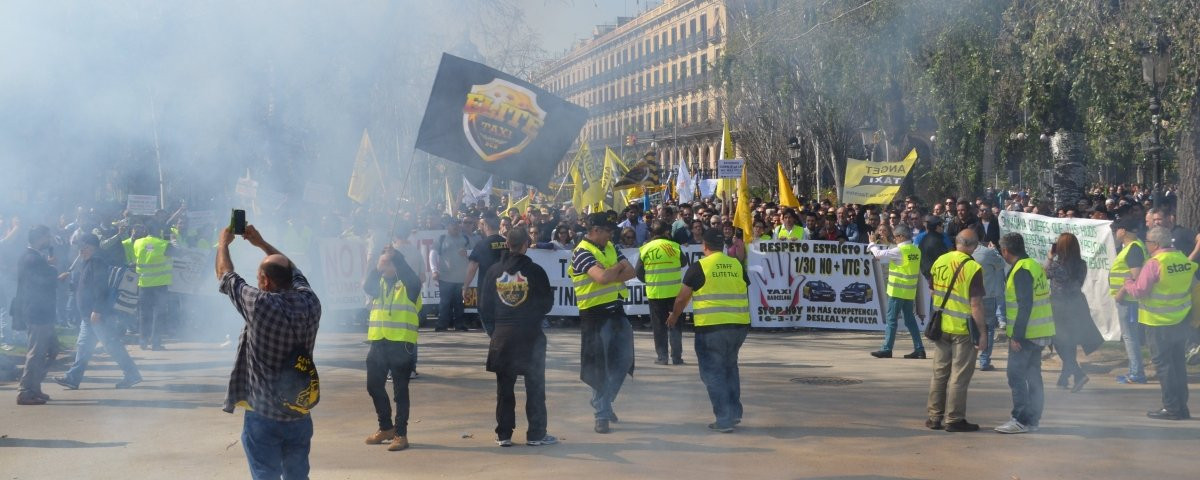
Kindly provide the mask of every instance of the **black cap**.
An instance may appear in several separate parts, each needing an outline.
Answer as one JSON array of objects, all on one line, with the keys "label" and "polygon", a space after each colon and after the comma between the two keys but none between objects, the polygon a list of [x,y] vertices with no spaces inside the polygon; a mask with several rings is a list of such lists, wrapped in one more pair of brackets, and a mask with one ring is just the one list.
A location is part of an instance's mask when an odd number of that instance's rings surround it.
[{"label": "black cap", "polygon": [[1128,231],[1137,231],[1141,225],[1135,217],[1131,215],[1125,215],[1113,222],[1112,226],[1113,230],[1124,229]]},{"label": "black cap", "polygon": [[606,212],[598,212],[587,215],[587,227],[592,228],[598,227],[605,228],[614,229],[618,226],[614,221],[610,213]]},{"label": "black cap", "polygon": [[723,233],[723,229],[717,228],[710,228],[704,232],[703,237],[702,237],[705,244],[724,244],[725,240],[725,237]]},{"label": "black cap", "polygon": [[925,220],[926,224],[930,226],[934,226],[941,225],[942,219],[935,215],[926,215]]}]

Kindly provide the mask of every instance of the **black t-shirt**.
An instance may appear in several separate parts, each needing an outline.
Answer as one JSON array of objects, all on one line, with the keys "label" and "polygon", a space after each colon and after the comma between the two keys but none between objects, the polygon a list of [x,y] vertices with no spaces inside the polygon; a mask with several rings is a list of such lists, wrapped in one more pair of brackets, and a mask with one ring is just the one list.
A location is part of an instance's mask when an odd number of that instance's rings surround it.
[{"label": "black t-shirt", "polygon": [[1145,262],[1145,253],[1143,248],[1135,247],[1131,247],[1125,257],[1126,265],[1130,268],[1140,268],[1144,266]]},{"label": "black t-shirt", "polygon": [[480,279],[484,276],[493,265],[499,261],[504,252],[508,250],[505,237],[497,234],[493,234],[484,239],[484,241],[477,243],[468,256],[468,260],[476,262],[478,266],[476,277]]}]

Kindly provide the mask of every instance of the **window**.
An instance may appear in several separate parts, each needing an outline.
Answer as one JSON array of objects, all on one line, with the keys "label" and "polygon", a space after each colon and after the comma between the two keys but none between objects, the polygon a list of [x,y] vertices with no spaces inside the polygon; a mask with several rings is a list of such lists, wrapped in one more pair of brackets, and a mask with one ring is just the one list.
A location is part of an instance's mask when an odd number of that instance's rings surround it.
[{"label": "window", "polygon": [[690,61],[690,67],[689,71],[694,75],[699,73],[699,70],[697,68],[697,60],[694,56]]},{"label": "window", "polygon": [[688,120],[688,108],[686,104],[681,106],[680,118],[686,123]]},{"label": "window", "polygon": [[692,114],[692,122],[695,123],[701,120],[698,113],[698,103],[694,102],[693,101],[691,110]]},{"label": "window", "polygon": [[706,14],[701,14],[699,18],[699,28],[703,34],[707,34],[708,29],[707,26],[707,18]]},{"label": "window", "polygon": [[703,120],[707,120],[710,118],[709,113],[709,106],[707,100],[703,100],[700,102],[701,108],[701,116]]},{"label": "window", "polygon": [[661,83],[660,80],[660,72],[655,70],[654,75],[654,85],[658,85]]},{"label": "window", "polygon": [[654,36],[654,50],[656,51],[660,50],[660,40],[658,36]]},{"label": "window", "polygon": [[680,39],[686,39],[687,35],[687,25],[686,21],[682,23],[679,25]]},{"label": "window", "polygon": [[693,35],[697,33],[697,22],[695,18],[694,18],[690,20],[690,30]]},{"label": "window", "polygon": [[702,76],[707,74],[708,65],[707,58],[707,54],[701,54],[700,59],[700,72]]},{"label": "window", "polygon": [[679,69],[677,64],[672,64],[671,67],[671,80],[672,82],[678,79],[679,77]]},{"label": "window", "polygon": [[661,128],[662,124],[662,111],[655,111],[654,114],[654,128],[656,129]]},{"label": "window", "polygon": [[671,30],[671,37],[672,43],[676,43],[678,40],[678,31],[677,27],[672,27]]},{"label": "window", "polygon": [[661,35],[661,44],[665,47],[667,46],[668,42],[667,32],[663,31]]}]

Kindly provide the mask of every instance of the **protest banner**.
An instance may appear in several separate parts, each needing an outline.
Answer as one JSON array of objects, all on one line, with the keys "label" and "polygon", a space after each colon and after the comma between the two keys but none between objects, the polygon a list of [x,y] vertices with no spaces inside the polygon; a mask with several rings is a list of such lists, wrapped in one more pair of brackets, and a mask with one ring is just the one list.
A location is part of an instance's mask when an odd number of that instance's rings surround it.
[{"label": "protest banner", "polygon": [[150,195],[131,195],[127,195],[127,211],[132,215],[138,215],[149,216],[155,214],[159,207],[158,196]]},{"label": "protest banner", "polygon": [[718,160],[718,174],[717,178],[722,179],[733,179],[740,178],[745,162],[745,160],[741,158],[735,158],[733,159],[726,159]]},{"label": "protest banner", "polygon": [[323,309],[329,310],[361,308],[366,305],[366,297],[361,286],[368,273],[366,243],[360,240],[331,238],[319,240],[318,246],[323,275],[318,282],[322,285],[319,291]]},{"label": "protest banner", "polygon": [[763,328],[807,327],[855,330],[881,330],[883,326],[882,282],[877,274],[878,266],[864,244],[821,241],[790,242],[765,241],[752,243],[748,249],[747,269],[750,279],[751,326]]},{"label": "protest banner", "polygon": [[172,247],[170,251],[172,263],[172,283],[168,287],[168,291],[175,293],[191,295],[214,296],[219,296],[216,282],[213,275],[214,270],[215,250],[202,248]]},{"label": "protest banner", "polygon": [[842,201],[851,204],[877,205],[890,203],[898,192],[904,179],[910,172],[917,159],[915,148],[902,160],[898,162],[874,162],[847,158],[843,189]]},{"label": "protest banner", "polygon": [[1115,240],[1112,234],[1111,221],[1073,218],[1057,218],[1027,213],[1002,211],[999,217],[1000,233],[1004,234],[1014,232],[1023,235],[1028,256],[1043,264],[1049,256],[1050,249],[1061,233],[1073,233],[1079,241],[1082,259],[1087,263],[1088,269],[1082,290],[1087,300],[1092,318],[1105,340],[1120,340],[1120,323],[1117,317],[1115,301],[1108,291],[1108,274],[1116,254]]}]

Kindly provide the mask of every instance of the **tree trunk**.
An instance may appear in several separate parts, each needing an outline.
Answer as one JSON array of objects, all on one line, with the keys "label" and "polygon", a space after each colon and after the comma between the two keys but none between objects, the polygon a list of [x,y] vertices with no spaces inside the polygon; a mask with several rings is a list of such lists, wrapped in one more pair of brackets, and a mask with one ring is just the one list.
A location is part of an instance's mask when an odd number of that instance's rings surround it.
[{"label": "tree trunk", "polygon": [[1200,163],[1200,106],[1200,99],[1193,97],[1189,103],[1187,125],[1186,129],[1180,135],[1181,142],[1177,157],[1179,180],[1177,219],[1177,223],[1192,229],[1200,228]]},{"label": "tree trunk", "polygon": [[1053,165],[1053,188],[1052,197],[1055,208],[1075,208],[1079,200],[1083,198],[1086,190],[1087,174],[1084,161],[1086,136],[1081,132],[1075,132],[1064,130],[1058,130],[1051,138],[1050,146]]}]

